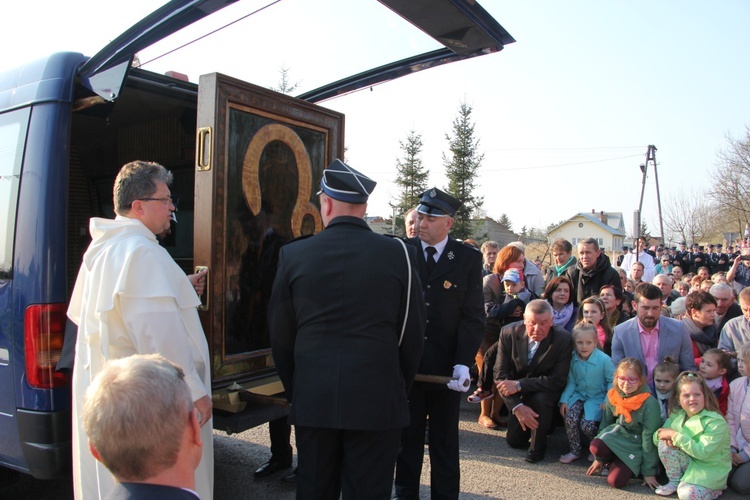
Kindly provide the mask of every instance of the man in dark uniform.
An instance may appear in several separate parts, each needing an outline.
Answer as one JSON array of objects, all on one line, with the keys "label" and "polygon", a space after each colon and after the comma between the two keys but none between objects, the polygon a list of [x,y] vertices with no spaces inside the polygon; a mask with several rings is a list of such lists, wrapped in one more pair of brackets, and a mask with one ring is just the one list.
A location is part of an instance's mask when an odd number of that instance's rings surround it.
[{"label": "man in dark uniform", "polygon": [[388,498],[391,492],[394,466],[402,429],[410,423],[407,395],[417,370],[424,342],[425,311],[414,248],[400,240],[373,233],[364,220],[368,197],[376,183],[337,159],[324,172],[319,195],[321,217],[326,228],[316,236],[291,242],[281,249],[269,307],[269,329],[274,360],[291,405],[289,421],[294,425],[298,450],[297,499],[338,498],[343,490],[343,498]]},{"label": "man in dark uniform", "polygon": [[692,252],[689,256],[689,261],[690,265],[689,272],[696,273],[700,267],[707,267],[707,260],[702,247],[697,243],[692,244]]},{"label": "man in dark uniform", "polygon": [[711,268],[712,273],[719,272],[724,272],[728,271],[729,267],[729,258],[727,254],[723,250],[723,246],[720,242],[716,246],[716,251],[717,259],[715,264],[713,268]]},{"label": "man in dark uniform", "polygon": [[424,193],[417,208],[419,236],[409,240],[417,249],[420,276],[427,307],[427,322],[424,351],[419,368],[419,374],[451,376],[455,379],[446,385],[420,382],[415,382],[409,395],[410,425],[404,430],[396,468],[396,498],[418,499],[421,472],[423,460],[426,422],[429,416],[429,447],[431,467],[431,498],[436,499],[458,499],[460,484],[458,424],[461,393],[468,390],[469,370],[482,338],[484,318],[481,269],[482,257],[480,251],[449,236],[456,210],[462,205],[460,201],[434,187]]},{"label": "man in dark uniform", "polygon": [[689,269],[689,253],[686,242],[682,241],[680,244],[680,250],[676,252],[675,257],[672,263],[675,266],[679,266],[686,274]]}]

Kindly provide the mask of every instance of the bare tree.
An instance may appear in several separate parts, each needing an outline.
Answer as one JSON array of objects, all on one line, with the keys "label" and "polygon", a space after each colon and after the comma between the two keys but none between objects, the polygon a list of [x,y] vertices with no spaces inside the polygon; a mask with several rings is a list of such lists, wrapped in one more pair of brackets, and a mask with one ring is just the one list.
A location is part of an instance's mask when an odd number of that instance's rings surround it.
[{"label": "bare tree", "polygon": [[734,138],[730,135],[725,136],[729,146],[717,153],[716,169],[711,173],[712,187],[709,194],[716,204],[727,215],[730,220],[736,221],[737,225],[742,227],[750,221],[750,129],[746,126],[744,138]]},{"label": "bare tree", "polygon": [[713,210],[706,200],[706,195],[700,192],[687,190],[676,195],[669,196],[664,208],[663,221],[668,238],[666,241],[684,241],[689,243],[693,242],[704,241],[708,236],[712,236],[715,231],[712,221]]}]

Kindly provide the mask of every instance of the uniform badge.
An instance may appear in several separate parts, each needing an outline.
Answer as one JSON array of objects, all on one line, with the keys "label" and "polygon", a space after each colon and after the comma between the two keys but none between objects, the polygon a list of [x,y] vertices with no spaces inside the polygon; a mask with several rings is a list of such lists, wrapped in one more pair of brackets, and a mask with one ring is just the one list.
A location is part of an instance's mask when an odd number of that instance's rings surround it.
[{"label": "uniform badge", "polygon": [[430,191],[429,195],[431,198],[435,198],[437,195],[436,191],[434,188]]},{"label": "uniform badge", "polygon": [[455,256],[453,252],[451,251],[450,250],[447,254],[447,257],[449,260],[453,260]]},{"label": "uniform badge", "polygon": [[447,280],[445,281],[444,282],[443,286],[445,289],[449,289],[453,286],[451,282]]}]

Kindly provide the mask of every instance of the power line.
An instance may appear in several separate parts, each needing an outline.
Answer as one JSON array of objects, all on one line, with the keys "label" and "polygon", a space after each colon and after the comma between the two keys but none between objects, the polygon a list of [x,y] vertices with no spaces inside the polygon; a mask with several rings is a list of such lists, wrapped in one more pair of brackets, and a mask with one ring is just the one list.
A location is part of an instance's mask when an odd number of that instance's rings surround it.
[{"label": "power line", "polygon": [[226,24],[214,30],[162,54],[151,59],[139,65],[142,67],[163,57],[182,49],[183,48],[218,32],[249,17],[258,13],[275,4],[280,2],[282,0],[275,0],[270,3],[248,14]]},{"label": "power line", "polygon": [[572,166],[620,160],[637,157],[642,157],[644,154],[634,154],[636,155],[631,155],[614,158],[568,163],[525,167],[516,167],[500,169],[486,170],[482,169],[481,172],[505,172],[521,170],[531,170]]}]

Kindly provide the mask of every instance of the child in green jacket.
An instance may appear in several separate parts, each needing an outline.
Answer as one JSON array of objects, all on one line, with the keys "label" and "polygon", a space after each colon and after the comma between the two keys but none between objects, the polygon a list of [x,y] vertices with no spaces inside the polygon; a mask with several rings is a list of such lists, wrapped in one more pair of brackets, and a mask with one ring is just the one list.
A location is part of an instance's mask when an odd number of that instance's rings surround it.
[{"label": "child in green jacket", "polygon": [[651,437],[661,424],[660,405],[651,394],[642,364],[637,358],[623,358],[616,368],[613,386],[608,393],[598,436],[591,441],[590,450],[595,457],[595,461],[587,471],[587,475],[601,474],[605,466],[609,466],[607,480],[608,484],[615,488],[623,488],[631,478],[641,474],[645,483],[653,489],[659,486],[656,476],[659,465],[658,453]]},{"label": "child in green jacket", "polygon": [[680,374],[675,383],[675,388],[670,401],[670,415],[662,428],[654,432],[653,441],[658,447],[659,456],[665,467],[669,482],[655,490],[658,495],[667,496],[677,492],[680,499],[717,499],[726,487],[728,474],[731,469],[730,442],[729,428],[724,418],[719,412],[719,406],[715,396],[699,373],[687,371]]}]

